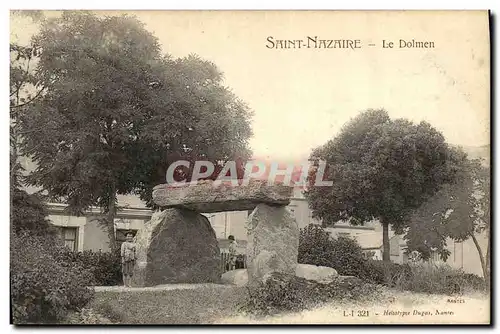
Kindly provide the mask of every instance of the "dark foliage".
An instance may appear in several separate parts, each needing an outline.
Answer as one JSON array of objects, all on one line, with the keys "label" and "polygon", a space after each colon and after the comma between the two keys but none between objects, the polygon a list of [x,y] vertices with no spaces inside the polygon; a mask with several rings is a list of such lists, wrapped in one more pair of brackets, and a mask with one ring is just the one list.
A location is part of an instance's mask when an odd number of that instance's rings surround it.
[{"label": "dark foliage", "polygon": [[[135,194],[153,207],[151,188],[165,181],[166,172],[171,164],[179,160],[204,160],[217,163],[240,158],[245,162],[251,155],[248,145],[251,132],[249,107],[239,99],[224,85],[222,73],[216,65],[195,55],[179,59],[163,54],[157,38],[134,16],[99,16],[89,12],[65,11],[60,17],[43,19],[39,31],[31,41],[36,51],[37,63],[34,81],[47,88],[39,98],[30,105],[29,112],[20,115],[19,126],[24,135],[20,147],[20,153],[31,158],[38,167],[25,179],[29,184],[42,187],[52,197],[65,201],[72,212],[80,214],[92,206],[100,206],[107,215],[106,220],[111,249],[115,246],[113,224],[116,208],[117,194]],[[184,173],[176,168],[177,176]],[[243,174],[240,167],[237,174]]]},{"label": "dark foliage", "polygon": [[241,310],[247,312],[262,315],[276,314],[282,312],[295,312],[314,307],[323,303],[336,300],[362,300],[373,295],[377,291],[376,286],[364,282],[357,278],[338,279],[330,283],[320,283],[292,275],[287,275],[279,273],[273,273],[264,283],[248,288],[248,297],[241,306]]},{"label": "dark foliage", "polygon": [[486,291],[486,283],[484,279],[476,275],[463,272],[462,270],[453,268],[446,265],[435,265],[431,263],[418,263],[410,265],[411,271],[411,276],[407,277],[396,282],[395,286],[400,289],[416,292],[451,295],[456,294],[461,294],[468,291]]},{"label": "dark foliage", "polygon": [[15,324],[32,323],[57,323],[65,318],[70,311],[77,311],[91,300],[94,292],[89,288],[93,280],[92,274],[74,262],[61,260],[59,254],[67,252],[54,238],[36,236],[26,233],[19,235],[11,234],[11,296],[13,320]]},{"label": "dark foliage", "polygon": [[337,238],[332,238],[327,231],[320,226],[315,224],[311,224],[300,230],[298,262],[303,264],[307,264],[330,267],[336,269],[339,274],[347,276],[356,276],[362,271],[365,260],[364,261],[362,250],[355,240],[347,237],[340,236]]},{"label": "dark foliage", "polygon": [[411,267],[407,264],[399,264],[391,262],[388,263],[383,261],[373,260],[366,260],[361,271],[357,276],[362,279],[369,282],[385,285],[390,287],[394,287],[398,285],[400,281],[410,281],[412,278],[412,272]]},{"label": "dark foliage", "polygon": [[[333,182],[332,186],[316,186],[314,182],[316,174],[315,170],[309,175],[310,186],[306,194],[314,216],[322,220],[325,225],[331,225],[341,220],[349,220],[353,223],[359,224],[378,218],[387,232],[389,225],[396,231],[400,231],[406,226],[413,211],[417,209],[428,199],[438,192],[444,184],[453,183],[466,156],[464,152],[451,147],[446,143],[442,134],[426,122],[416,124],[404,119],[391,120],[386,110],[369,110],[356,117],[346,124],[339,135],[313,151],[310,158],[318,165],[320,161],[326,162],[325,179]],[[384,234],[384,249],[389,250],[388,234]],[[390,261],[389,252],[384,251],[384,261]]]},{"label": "dark foliage", "polygon": [[11,188],[11,229],[14,233],[27,232],[36,235],[41,235],[54,234],[55,230],[46,217],[47,217],[47,211],[44,205],[38,196],[34,194],[29,194],[25,191],[17,188]]},{"label": "dark foliage", "polygon": [[68,250],[64,252],[59,253],[59,260],[67,262],[71,262],[89,271],[93,276],[93,285],[100,286],[114,286],[122,284],[121,261],[120,251],[118,250],[111,252],[92,251],[88,250],[81,252],[75,252]]}]

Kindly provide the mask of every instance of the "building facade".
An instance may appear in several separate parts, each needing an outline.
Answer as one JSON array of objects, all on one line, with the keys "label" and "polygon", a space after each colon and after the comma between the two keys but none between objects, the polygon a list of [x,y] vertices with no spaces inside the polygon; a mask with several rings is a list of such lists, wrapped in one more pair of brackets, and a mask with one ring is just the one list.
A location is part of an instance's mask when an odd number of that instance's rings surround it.
[{"label": "building facade", "polygon": [[[91,209],[84,216],[78,217],[68,215],[65,211],[65,204],[48,203],[49,218],[55,226],[59,227],[61,236],[68,247],[76,251],[93,250],[109,251],[107,229],[101,221],[103,217],[98,208]],[[228,243],[227,239],[229,235],[233,235],[238,243],[238,249],[241,254],[245,253],[247,236],[246,223],[249,212],[245,211],[212,213],[206,215],[215,231],[222,252],[226,251]],[[342,236],[354,238],[363,249],[367,258],[382,259],[382,227],[378,222],[374,221],[361,226],[353,226],[340,222],[334,226],[326,228],[333,237]],[[117,213],[115,221],[115,233],[117,241],[123,241],[125,237],[124,232],[130,230],[139,231],[150,218],[152,213],[136,196],[118,196],[118,201],[121,208]],[[447,247],[451,254],[445,263],[459,269],[482,276],[482,270],[477,249],[473,241],[469,239],[464,242],[456,242],[447,239]],[[310,224],[321,224],[318,220],[314,219],[300,188],[295,188],[291,201],[288,208],[295,218],[300,229]],[[397,235],[390,231],[390,239],[391,261],[402,264],[408,260],[405,253],[406,245],[402,237]],[[489,145],[477,148],[470,148],[466,150],[471,158],[483,158],[485,166],[489,166]],[[476,236],[483,253],[486,248],[488,239],[486,234]],[[34,169],[34,165],[29,159],[21,158],[21,162],[27,172]],[[438,263],[443,262],[435,255],[430,261]],[[25,189],[30,193],[40,189],[29,188]],[[294,180],[300,176],[294,174]]]},{"label": "building facade", "polygon": [[[83,216],[79,217],[68,215],[63,204],[48,203],[49,218],[54,225],[58,227],[66,245],[73,250],[78,251],[90,250],[97,251],[109,251],[107,227],[102,222],[103,216],[98,208],[91,209]],[[226,252],[228,245],[228,236],[233,235],[237,241],[239,254],[245,254],[247,241],[246,221],[250,211],[233,211],[231,212],[224,212],[205,214],[215,231],[222,252]],[[374,221],[361,226],[351,226],[347,223],[339,222],[335,226],[325,228],[334,237],[343,236],[355,239],[362,248],[366,257],[378,260],[382,260],[382,227],[378,222]],[[115,221],[115,235],[118,242],[125,240],[125,231],[139,231],[150,218],[152,213],[145,205],[136,198],[131,196],[122,196],[119,198],[122,209],[118,211]],[[472,240],[458,243],[448,239],[447,246],[451,254],[446,262],[453,267],[482,276],[482,269],[477,250]],[[295,218],[300,229],[310,224],[321,224],[318,220],[313,218],[307,202],[300,191],[296,191],[287,208]],[[405,253],[406,245],[402,237],[390,231],[390,239],[391,261],[398,263],[405,263],[409,259]],[[478,235],[477,239],[482,249],[486,249],[487,239],[485,235]],[[443,262],[435,255],[430,261],[437,263]]]},{"label": "building facade", "polygon": [[[94,250],[109,251],[109,241],[107,228],[102,221],[103,217],[98,208],[94,208],[90,210],[84,215],[79,217],[70,215],[65,211],[66,206],[63,204],[49,203],[47,205],[49,213],[49,218],[52,224],[59,228],[60,233],[66,244],[70,249],[77,251]],[[151,217],[151,210],[144,208],[124,208],[118,212],[115,221],[115,234],[117,241],[125,241],[125,231],[131,230],[138,231],[144,226],[145,222],[149,221]]]}]

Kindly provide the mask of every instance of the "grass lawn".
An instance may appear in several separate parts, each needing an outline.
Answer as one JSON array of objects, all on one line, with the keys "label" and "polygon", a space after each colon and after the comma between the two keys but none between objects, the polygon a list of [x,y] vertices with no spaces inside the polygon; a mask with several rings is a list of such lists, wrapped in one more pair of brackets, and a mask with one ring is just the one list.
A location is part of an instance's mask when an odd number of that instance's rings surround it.
[{"label": "grass lawn", "polygon": [[148,290],[128,289],[105,291],[96,291],[95,298],[88,307],[115,323],[126,324],[210,324],[217,320],[235,315],[237,311],[239,301],[245,297],[246,289],[241,287],[218,285],[200,286],[193,289],[171,289],[167,290],[155,289]]},{"label": "grass lawn", "polygon": [[152,288],[137,288],[107,287],[103,289],[96,289],[95,299],[86,307],[87,312],[98,315],[98,320],[93,320],[93,323],[138,324],[363,324],[379,324],[388,323],[397,324],[424,323],[428,324],[489,323],[489,296],[484,293],[470,293],[453,297],[442,295],[419,293],[383,288],[372,298],[362,301],[347,300],[334,302],[312,309],[296,313],[287,313],[265,317],[260,317],[239,313],[239,306],[246,296],[246,288],[227,285],[202,284],[195,286],[172,285]]},{"label": "grass lawn", "polygon": [[240,314],[219,319],[215,323],[224,324],[488,324],[490,320],[489,297],[486,293],[471,293],[460,296],[449,296],[385,289],[380,296],[370,302],[348,301],[336,301],[313,309],[295,313],[289,313],[257,318],[251,316]]}]

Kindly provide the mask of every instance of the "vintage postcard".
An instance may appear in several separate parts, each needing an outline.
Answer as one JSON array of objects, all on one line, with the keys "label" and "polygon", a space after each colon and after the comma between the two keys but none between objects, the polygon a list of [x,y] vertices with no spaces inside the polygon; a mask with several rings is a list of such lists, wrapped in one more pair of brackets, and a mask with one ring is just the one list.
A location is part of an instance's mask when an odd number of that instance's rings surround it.
[{"label": "vintage postcard", "polygon": [[12,11],[10,15],[10,166],[11,217],[10,252],[11,324],[490,324],[490,93],[490,15],[485,11]]}]

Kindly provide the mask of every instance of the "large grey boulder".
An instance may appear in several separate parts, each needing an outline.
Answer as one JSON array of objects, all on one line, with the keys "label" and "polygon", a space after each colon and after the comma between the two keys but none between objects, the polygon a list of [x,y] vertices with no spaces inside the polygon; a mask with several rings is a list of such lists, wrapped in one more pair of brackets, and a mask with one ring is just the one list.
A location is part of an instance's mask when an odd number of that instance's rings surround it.
[{"label": "large grey boulder", "polygon": [[297,223],[287,208],[280,206],[272,206],[265,204],[259,204],[248,218],[247,223],[247,264],[249,285],[256,283],[262,282],[267,274],[275,272],[294,275],[297,264],[299,237],[299,229]]},{"label": "large grey boulder", "polygon": [[[164,208],[184,208],[203,213],[209,213],[227,211],[241,211],[252,210],[260,203],[285,206],[289,204],[293,188],[282,184],[268,185],[267,181],[259,180],[252,180],[246,185],[233,186],[231,183],[226,181],[219,184],[210,180],[206,180],[180,186],[171,186],[167,184],[162,184],[154,187],[152,196],[155,203]],[[239,183],[243,180],[237,180]]]},{"label": "large grey boulder", "polygon": [[243,286],[247,285],[248,281],[248,273],[246,269],[235,269],[237,270],[232,270],[224,273],[222,276],[222,283],[226,284],[230,284],[238,286]]},{"label": "large grey boulder", "polygon": [[332,268],[323,266],[319,266],[307,264],[298,264],[296,268],[296,276],[304,278],[310,280],[322,283],[327,283],[332,281],[339,276],[336,270]]},{"label": "large grey boulder", "polygon": [[[295,276],[303,278],[311,281],[315,281],[319,283],[329,283],[341,278],[335,269],[328,267],[311,265],[307,264],[297,264],[295,274]],[[236,270],[232,270],[227,272],[222,275],[222,283],[226,284],[230,284],[238,286],[243,286],[247,285],[248,281],[248,271],[245,269],[238,269]]]},{"label": "large grey boulder", "polygon": [[132,284],[136,286],[152,286],[171,283],[219,283],[221,275],[220,258],[220,252],[215,233],[206,217],[193,211],[180,209],[168,209],[158,213],[154,213],[150,221],[146,223],[143,229],[138,232],[136,240],[137,246],[137,261],[135,266]]}]

